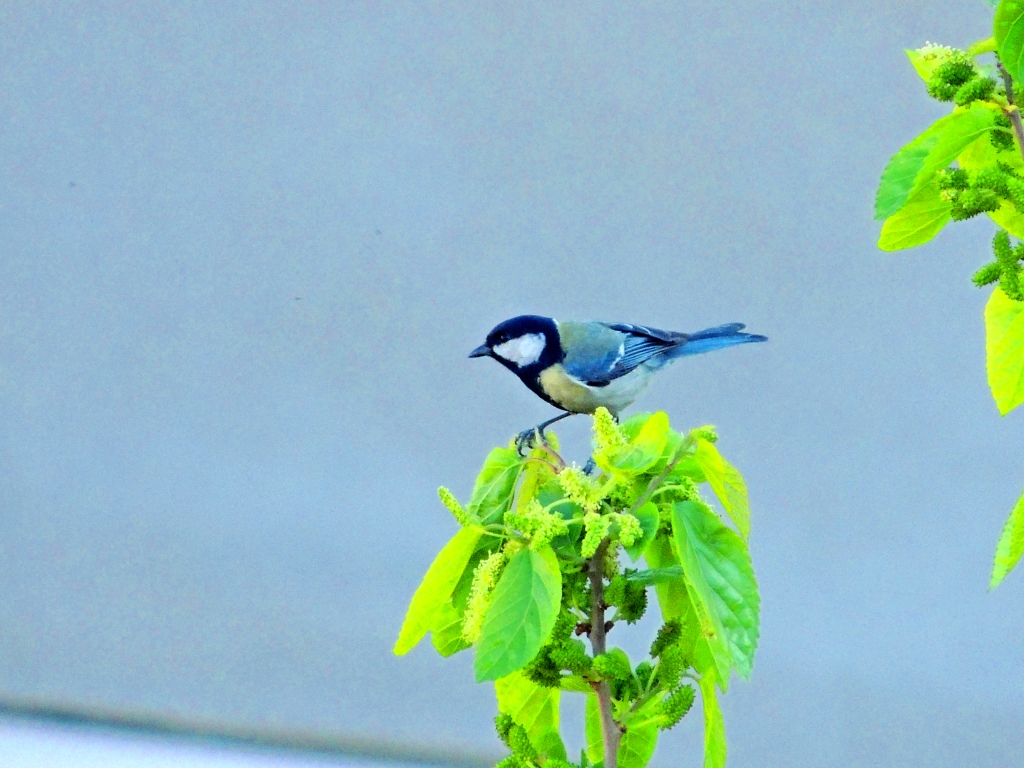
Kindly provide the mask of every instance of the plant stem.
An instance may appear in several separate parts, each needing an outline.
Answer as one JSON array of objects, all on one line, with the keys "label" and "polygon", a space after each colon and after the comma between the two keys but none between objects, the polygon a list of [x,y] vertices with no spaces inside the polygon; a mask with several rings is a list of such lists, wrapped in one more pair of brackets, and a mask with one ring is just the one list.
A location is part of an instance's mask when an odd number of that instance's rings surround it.
[{"label": "plant stem", "polygon": [[1010,120],[1016,137],[1018,148],[1024,159],[1024,125],[1021,117],[1020,112],[1015,103],[1012,78],[1001,62],[997,59],[997,66],[1003,81],[1006,93],[1006,97],[1009,107],[1003,110]]},{"label": "plant stem", "polygon": [[[611,541],[606,537],[601,543],[590,562],[588,574],[592,590],[590,639],[594,656],[605,653],[606,647],[604,588],[603,584],[605,559]],[[611,701],[611,692],[608,680],[591,684],[598,698],[601,722],[604,759],[604,768],[617,768],[617,755],[622,733],[613,716]]]}]

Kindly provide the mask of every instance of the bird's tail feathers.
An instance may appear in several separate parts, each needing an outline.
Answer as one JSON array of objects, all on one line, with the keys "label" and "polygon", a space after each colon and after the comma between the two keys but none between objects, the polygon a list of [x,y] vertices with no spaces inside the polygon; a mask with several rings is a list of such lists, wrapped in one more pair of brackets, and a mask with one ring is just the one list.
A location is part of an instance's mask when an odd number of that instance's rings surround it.
[{"label": "bird's tail feathers", "polygon": [[688,335],[687,341],[678,348],[673,357],[694,355],[708,352],[739,344],[768,341],[766,336],[751,334],[741,332],[745,325],[741,323],[732,323],[707,329]]}]

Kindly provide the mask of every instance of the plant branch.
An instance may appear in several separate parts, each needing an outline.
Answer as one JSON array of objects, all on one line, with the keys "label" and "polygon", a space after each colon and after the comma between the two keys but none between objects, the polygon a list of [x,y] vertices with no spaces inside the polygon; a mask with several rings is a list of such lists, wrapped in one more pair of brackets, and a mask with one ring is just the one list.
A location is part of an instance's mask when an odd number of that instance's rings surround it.
[{"label": "plant branch", "polygon": [[[606,537],[598,547],[589,564],[589,578],[591,586],[591,621],[590,638],[593,652],[595,656],[606,653],[605,607],[604,596],[604,573],[605,557],[611,541]],[[591,684],[597,696],[600,712],[604,758],[604,768],[617,768],[617,754],[622,734],[618,723],[614,720],[611,703],[611,694],[609,682],[605,680]]]},{"label": "plant branch", "polygon": [[1024,124],[1021,117],[1020,111],[1015,103],[1012,77],[1001,62],[997,57],[996,64],[1003,81],[1006,93],[1006,98],[1009,106],[1003,110],[1006,115],[1010,120],[1016,137],[1018,149],[1024,159]]},{"label": "plant branch", "polygon": [[690,447],[694,444],[694,440],[688,435],[683,443],[678,450],[673,458],[666,466],[661,473],[652,478],[644,492],[640,495],[630,509],[628,514],[633,514],[651,498],[654,493],[669,475],[676,464],[688,451]]}]

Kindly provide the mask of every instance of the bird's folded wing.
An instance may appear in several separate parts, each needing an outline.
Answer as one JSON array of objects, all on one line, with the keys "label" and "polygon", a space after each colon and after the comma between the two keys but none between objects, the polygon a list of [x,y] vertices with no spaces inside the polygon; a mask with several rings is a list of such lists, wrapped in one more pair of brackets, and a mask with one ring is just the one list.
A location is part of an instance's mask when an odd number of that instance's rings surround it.
[{"label": "bird's folded wing", "polygon": [[688,337],[684,334],[626,324],[595,323],[562,323],[559,328],[566,354],[563,364],[569,376],[593,386],[603,386],[618,378],[627,374],[646,361],[685,342]]}]

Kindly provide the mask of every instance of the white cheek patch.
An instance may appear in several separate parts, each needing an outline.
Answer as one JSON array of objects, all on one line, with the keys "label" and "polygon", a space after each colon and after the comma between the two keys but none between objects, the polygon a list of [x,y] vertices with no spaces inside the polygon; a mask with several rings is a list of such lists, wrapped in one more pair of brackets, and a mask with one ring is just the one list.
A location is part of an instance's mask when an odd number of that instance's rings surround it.
[{"label": "white cheek patch", "polygon": [[538,361],[545,347],[546,341],[544,334],[528,334],[505,342],[493,348],[493,352],[504,359],[514,363],[520,367],[532,365]]}]

